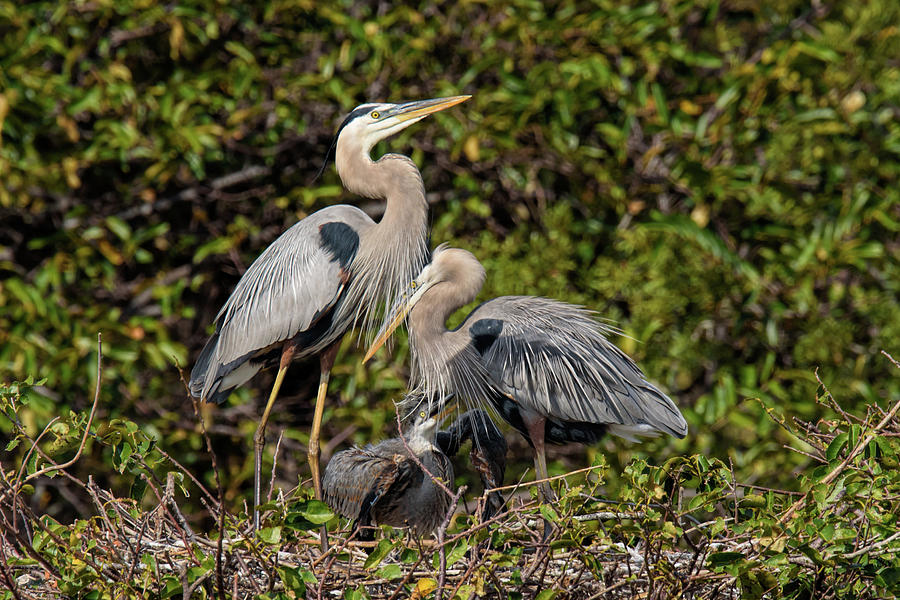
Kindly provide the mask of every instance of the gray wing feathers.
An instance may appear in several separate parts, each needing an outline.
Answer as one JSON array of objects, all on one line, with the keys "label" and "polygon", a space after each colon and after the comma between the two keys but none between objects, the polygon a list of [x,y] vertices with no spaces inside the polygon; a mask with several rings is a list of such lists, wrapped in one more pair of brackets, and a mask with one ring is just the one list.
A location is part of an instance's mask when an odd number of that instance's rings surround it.
[{"label": "gray wing feathers", "polygon": [[310,327],[319,317],[336,303],[344,287],[339,264],[320,243],[319,227],[327,222],[341,221],[359,231],[372,221],[357,208],[340,205],[321,210],[295,224],[271,244],[249,267],[216,318],[216,340],[208,355],[202,356],[208,365],[203,381],[201,398],[209,393],[224,367],[254,352],[288,339]]},{"label": "gray wing feathers", "polygon": [[592,312],[580,307],[550,299],[531,297],[500,297],[479,307],[469,320],[496,318],[505,321],[500,335],[484,356],[485,365],[493,378],[522,404],[530,404],[541,413],[564,420],[634,426],[683,437],[687,432],[686,422],[675,404],[662,392],[647,380],[631,359],[605,337],[616,330],[595,320]]},{"label": "gray wing feathers", "polygon": [[377,446],[364,449],[352,448],[340,452],[334,455],[327,465],[323,479],[323,492],[326,503],[343,516],[353,519],[359,519],[363,512],[363,503],[379,497],[398,482],[402,485],[410,479],[410,462],[408,456],[392,452],[390,448],[382,448],[383,442]]}]

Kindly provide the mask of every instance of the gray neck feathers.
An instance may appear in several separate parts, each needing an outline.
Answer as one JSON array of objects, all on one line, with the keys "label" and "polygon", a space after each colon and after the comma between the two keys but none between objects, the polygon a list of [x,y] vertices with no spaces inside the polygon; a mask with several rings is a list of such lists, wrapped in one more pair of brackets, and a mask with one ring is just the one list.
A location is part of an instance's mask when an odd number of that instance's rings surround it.
[{"label": "gray neck feathers", "polygon": [[480,356],[473,346],[467,327],[463,326],[453,331],[447,330],[445,324],[448,317],[460,307],[472,301],[480,290],[484,277],[484,271],[472,272],[460,269],[452,269],[445,279],[426,292],[409,314],[409,329],[412,364],[410,383],[411,396],[422,394],[430,407],[450,394],[454,394],[471,408],[484,402],[495,392],[489,375],[484,367]]},{"label": "gray neck feathers", "polygon": [[387,202],[385,212],[380,222],[360,234],[360,245],[351,267],[353,275],[344,305],[357,308],[352,316],[354,324],[366,330],[371,338],[379,328],[378,318],[381,313],[386,314],[390,306],[407,284],[421,271],[427,258],[427,214],[428,210],[422,178],[414,163],[404,156],[389,153],[374,163],[367,158],[358,168],[350,169],[352,175],[348,176],[344,168],[340,173],[344,184],[349,190],[371,198],[384,198]]}]

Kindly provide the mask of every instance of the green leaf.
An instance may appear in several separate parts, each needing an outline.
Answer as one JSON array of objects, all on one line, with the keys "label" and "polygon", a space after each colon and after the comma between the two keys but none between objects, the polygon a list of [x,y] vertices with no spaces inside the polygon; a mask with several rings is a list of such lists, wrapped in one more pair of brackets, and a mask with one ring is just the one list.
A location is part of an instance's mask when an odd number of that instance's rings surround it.
[{"label": "green leaf", "polygon": [[740,501],[740,506],[750,508],[764,508],[767,506],[767,502],[766,497],[758,494],[750,494],[743,497]]},{"label": "green leaf", "polygon": [[892,591],[897,592],[900,588],[900,567],[887,567],[878,572],[876,578],[876,582],[880,585]]},{"label": "green leaf", "polygon": [[235,241],[229,237],[217,237],[202,245],[195,252],[192,260],[195,265],[202,262],[207,256],[217,254],[223,254],[228,252],[234,247]]},{"label": "green leaf", "polygon": [[310,572],[302,567],[290,567],[284,566],[277,569],[280,578],[284,585],[286,590],[294,592],[299,597],[304,597],[306,593],[306,578]]},{"label": "green leaf", "polygon": [[121,219],[115,216],[109,216],[106,220],[107,227],[122,241],[128,241],[131,237],[131,228]]},{"label": "green leaf", "polygon": [[278,544],[281,540],[282,526],[264,527],[257,531],[257,537],[264,542],[268,544]]},{"label": "green leaf", "polygon": [[829,445],[826,450],[826,459],[830,462],[836,458],[847,444],[849,440],[849,433],[845,432],[836,436]]},{"label": "green leaf", "polygon": [[714,567],[737,563],[744,560],[745,558],[744,554],[740,552],[734,552],[728,551],[726,552],[711,553],[708,559],[710,564]]},{"label": "green leaf", "polygon": [[168,576],[164,578],[165,586],[160,597],[164,599],[173,597],[183,593],[183,588],[181,582],[176,577]]},{"label": "green leaf", "polygon": [[388,564],[382,567],[378,572],[378,576],[385,579],[390,580],[397,579],[403,576],[404,574],[399,564]]},{"label": "green leaf", "polygon": [[303,517],[315,524],[321,524],[325,523],[333,518],[335,514],[327,504],[318,500],[309,500],[306,504],[300,511]]},{"label": "green leaf", "polygon": [[559,516],[553,507],[549,504],[543,503],[540,507],[540,511],[542,516],[549,521],[555,523],[559,521]]},{"label": "green leaf", "polygon": [[389,553],[394,548],[394,544],[387,538],[382,538],[366,559],[363,565],[366,569],[371,568],[379,564]]},{"label": "green leaf", "polygon": [[447,554],[447,567],[451,566],[464,557],[469,548],[468,540],[464,538],[457,542]]}]

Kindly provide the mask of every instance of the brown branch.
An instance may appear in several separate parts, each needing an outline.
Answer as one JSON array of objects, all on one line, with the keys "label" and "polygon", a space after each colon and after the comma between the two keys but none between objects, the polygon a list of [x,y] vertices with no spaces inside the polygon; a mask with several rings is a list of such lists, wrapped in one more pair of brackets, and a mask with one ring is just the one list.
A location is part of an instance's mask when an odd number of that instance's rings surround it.
[{"label": "brown branch", "polygon": [[19,592],[16,585],[9,572],[8,565],[8,560],[6,554],[6,538],[5,533],[0,533],[0,569],[7,587],[16,599],[17,600],[22,600],[22,597]]},{"label": "brown branch", "polygon": [[53,464],[31,474],[22,481],[23,484],[39,476],[51,471],[65,469],[71,466],[77,462],[81,456],[88,436],[89,436],[91,426],[99,399],[100,391],[102,368],[102,346],[101,333],[98,333],[97,343],[98,351],[96,386],[93,403],[81,442],[75,456],[70,460],[62,464]]},{"label": "brown branch", "polygon": [[[398,429],[399,438],[410,457],[431,479],[439,487],[451,498],[456,497],[458,503],[458,496],[453,493],[441,480],[441,479],[433,475],[424,465],[414,453],[409,446],[403,434],[401,421],[398,408],[395,404],[395,412]],[[455,508],[455,503],[453,505]]]},{"label": "brown branch", "polygon": [[[196,416],[200,425],[202,434],[205,440],[208,452],[211,458],[217,489],[219,508],[218,528],[219,532],[216,549],[216,583],[219,600],[225,600],[225,587],[222,556],[223,552],[223,540],[225,536],[224,525],[224,519],[225,511],[223,493],[218,469],[216,456],[213,450],[209,436],[206,430],[204,421],[200,413],[197,400],[189,394],[190,399]],[[187,386],[181,369],[179,367],[179,372],[182,382]]]},{"label": "brown branch", "polygon": [[[878,434],[894,417],[900,409],[900,400],[898,400],[884,417],[865,437],[858,441],[856,445],[846,458],[823,478],[819,483],[827,485],[834,481],[859,454]],[[808,490],[803,496],[794,503],[782,517],[778,520],[778,524],[784,524],[806,501],[810,492]],[[893,362],[900,368],[891,356],[884,353]]]},{"label": "brown branch", "polygon": [[443,589],[446,577],[446,548],[443,542],[446,535],[446,531],[459,500],[467,486],[461,486],[453,497],[451,504],[437,533],[437,540],[439,544],[439,555],[440,567],[438,583],[436,593],[436,600],[443,600]]},{"label": "brown branch", "polygon": [[284,435],[284,430],[282,429],[279,434],[279,435],[274,452],[273,458],[273,462],[267,496],[266,502],[270,502],[272,498],[276,474],[278,456],[280,448]]}]

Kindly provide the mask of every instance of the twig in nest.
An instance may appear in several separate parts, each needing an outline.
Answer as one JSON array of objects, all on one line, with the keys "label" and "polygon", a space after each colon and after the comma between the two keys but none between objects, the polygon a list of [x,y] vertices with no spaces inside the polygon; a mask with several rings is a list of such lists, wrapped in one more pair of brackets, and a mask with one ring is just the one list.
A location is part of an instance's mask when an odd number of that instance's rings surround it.
[{"label": "twig in nest", "polygon": [[446,578],[446,549],[443,542],[446,534],[446,531],[459,500],[467,486],[461,486],[453,497],[451,504],[437,533],[437,540],[439,544],[439,551],[440,569],[437,589],[436,594],[436,600],[442,600],[444,583]]},{"label": "twig in nest", "polygon": [[16,599],[17,600],[21,600],[21,597],[17,588],[9,572],[8,565],[8,561],[5,550],[6,546],[6,535],[0,532],[0,569],[7,587]]},{"label": "twig in nest", "polygon": [[[458,503],[458,495],[456,495],[445,485],[441,479],[433,475],[423,464],[410,448],[403,434],[401,421],[399,411],[395,404],[395,414],[398,427],[398,435],[403,445],[410,457],[431,479],[438,486],[451,498],[456,497]],[[456,502],[454,502],[452,507],[456,507]]]},{"label": "twig in nest", "polygon": [[284,430],[282,429],[279,434],[273,457],[273,462],[267,496],[267,502],[271,501],[275,480],[278,456],[284,435]]},{"label": "twig in nest", "polygon": [[[190,471],[179,462],[176,460],[162,448],[156,445],[156,450],[167,460],[173,464],[182,472],[211,500],[215,502],[217,501],[215,496],[210,492],[206,488],[198,478]],[[211,506],[210,509],[213,514],[217,514],[219,509],[213,510]]]},{"label": "twig in nest", "polygon": [[182,369],[178,366],[179,377],[187,392],[200,426],[212,464],[216,483],[219,508],[218,529],[218,537],[216,549],[216,580],[217,594],[220,600],[225,600],[225,587],[222,556],[223,552],[223,543],[225,535],[224,526],[225,506],[216,455],[212,447],[211,442],[198,406],[198,400],[191,395],[189,387],[184,377]]},{"label": "twig in nest", "polygon": [[[102,334],[98,332],[97,353],[97,364],[96,387],[92,406],[79,447],[74,457],[65,463],[57,464],[51,460],[51,464],[29,475],[21,481],[21,471],[13,490],[14,502],[21,485],[46,473],[53,471],[65,469],[72,465],[79,460],[82,454],[87,438],[90,433],[91,426],[99,399],[102,370]],[[33,444],[29,454],[36,448],[40,435]],[[57,418],[54,418],[44,431],[46,431],[49,427]],[[23,470],[27,462],[27,457],[23,464]]]},{"label": "twig in nest", "polygon": [[[900,408],[900,400],[898,400],[891,409],[878,424],[861,439],[857,443],[848,456],[819,482],[819,485],[828,485],[842,473],[845,469],[895,416]],[[809,491],[804,496],[798,499],[779,520],[777,524],[784,524],[808,498]]]}]

